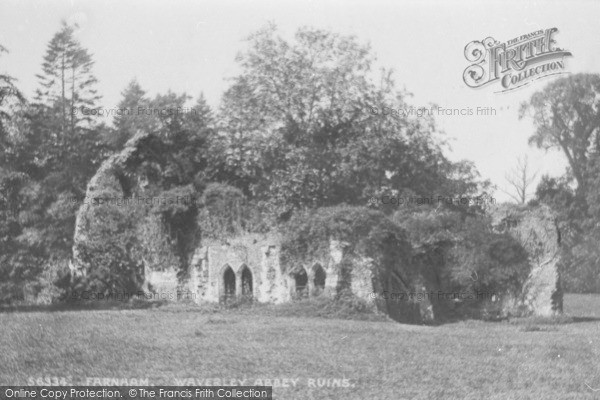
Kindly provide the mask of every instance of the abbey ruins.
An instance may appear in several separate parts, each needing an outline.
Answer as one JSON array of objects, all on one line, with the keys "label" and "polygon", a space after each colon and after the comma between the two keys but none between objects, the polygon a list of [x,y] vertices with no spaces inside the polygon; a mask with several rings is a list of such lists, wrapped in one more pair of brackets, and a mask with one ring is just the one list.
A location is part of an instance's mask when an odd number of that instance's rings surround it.
[{"label": "abbey ruins", "polygon": [[[202,239],[195,243],[183,272],[180,265],[160,263],[153,265],[142,261],[143,275],[142,289],[161,298],[179,299],[184,297],[197,303],[226,301],[246,297],[262,303],[284,303],[295,299],[316,296],[337,296],[342,289],[400,321],[418,322],[436,319],[436,299],[432,298],[440,291],[435,282],[419,279],[410,281],[396,272],[382,280],[374,259],[364,254],[355,255],[350,270],[343,262],[347,244],[334,237],[330,237],[328,254],[312,257],[307,255],[305,264],[300,268],[290,268],[282,262],[280,234],[273,232],[268,234],[244,234],[225,241]],[[562,294],[558,272],[560,236],[552,215],[547,208],[526,209],[502,204],[490,211],[496,230],[507,232],[521,243],[528,252],[531,271],[520,296],[506,299],[491,295],[488,300],[501,303],[505,309],[521,309],[537,315],[552,315],[562,311]],[[125,196],[130,189],[124,188],[122,175],[140,156],[144,142],[150,136],[141,134],[130,140],[124,150],[106,160],[89,183],[86,196],[90,198],[106,195]],[[94,204],[90,202],[81,206],[77,217],[72,269],[73,277],[88,274],[95,267],[88,264],[81,254],[81,245],[90,240],[91,233],[98,222]],[[398,272],[405,268],[406,261],[398,262]],[[143,179],[137,176],[136,186],[143,187]]]}]

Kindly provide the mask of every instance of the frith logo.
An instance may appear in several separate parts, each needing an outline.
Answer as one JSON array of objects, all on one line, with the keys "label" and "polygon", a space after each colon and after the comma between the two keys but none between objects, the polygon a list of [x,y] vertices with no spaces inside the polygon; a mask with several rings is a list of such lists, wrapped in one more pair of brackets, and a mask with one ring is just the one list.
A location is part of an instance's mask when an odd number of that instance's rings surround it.
[{"label": "frith logo", "polygon": [[556,28],[545,29],[520,36],[503,43],[498,42],[494,38],[489,37],[481,41],[473,41],[466,45],[464,52],[466,59],[473,64],[466,68],[463,74],[464,81],[469,87],[478,88],[498,80],[503,89],[498,92],[509,91],[526,85],[535,80],[552,75],[566,73],[564,57],[573,55],[568,51],[557,47],[553,35],[559,30]]}]

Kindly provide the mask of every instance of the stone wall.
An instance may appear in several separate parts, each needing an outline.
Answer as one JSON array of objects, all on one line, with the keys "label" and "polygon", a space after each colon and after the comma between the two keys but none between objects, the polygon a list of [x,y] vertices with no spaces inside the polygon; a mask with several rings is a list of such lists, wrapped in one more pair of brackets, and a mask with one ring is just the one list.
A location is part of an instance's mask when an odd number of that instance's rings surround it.
[{"label": "stone wall", "polygon": [[528,278],[524,284],[521,298],[515,299],[505,299],[505,309],[510,312],[516,308],[520,308],[527,313],[542,316],[551,316],[562,312],[562,303],[563,295],[558,267],[560,260],[560,233],[554,214],[548,206],[542,205],[534,207],[510,205],[500,205],[489,211],[493,221],[494,229],[500,232],[506,232],[518,240],[528,253],[531,270]]},{"label": "stone wall", "polygon": [[[180,286],[193,292],[198,302],[214,302],[223,301],[223,297],[228,295],[225,273],[230,268],[235,278],[234,290],[237,297],[247,295],[242,288],[244,284],[243,275],[245,268],[250,273],[252,285],[252,296],[256,301],[266,303],[280,303],[291,301],[294,297],[302,295],[297,290],[298,275],[305,274],[305,295],[335,295],[339,285],[339,264],[342,254],[340,244],[335,241],[330,242],[332,253],[328,260],[315,259],[307,263],[302,270],[288,271],[280,262],[280,238],[275,234],[262,235],[256,234],[248,234],[225,241],[205,241],[202,247],[195,251],[190,267],[189,279]],[[361,283],[361,279],[371,279],[366,276],[356,275],[353,284],[362,297],[366,297],[370,284],[370,280]],[[156,286],[150,281],[159,275],[148,275],[149,284]],[[321,288],[319,280],[324,277],[324,284]]]},{"label": "stone wall", "polygon": [[231,239],[227,242],[205,241],[202,247],[195,252],[190,267],[190,280],[188,288],[197,294],[198,301],[218,302],[226,293],[224,277],[226,271],[229,267],[235,276],[235,295],[240,296],[248,293],[243,292],[243,279],[244,268],[248,271],[251,278],[251,294],[257,301],[278,303],[289,300],[286,280],[283,275],[279,264],[278,247],[278,240],[275,236],[263,235],[247,235]]},{"label": "stone wall", "polygon": [[[330,240],[330,253],[328,259],[311,259],[301,269],[289,270],[280,264],[280,245],[279,236],[272,234],[266,235],[251,234],[227,240],[227,242],[207,241],[194,253],[187,278],[182,280],[178,277],[175,269],[160,271],[146,270],[145,288],[163,296],[174,298],[192,298],[196,303],[209,302],[223,302],[227,294],[225,271],[230,267],[232,281],[235,280],[235,298],[249,294],[243,291],[243,273],[246,268],[252,281],[251,295],[254,300],[263,303],[284,303],[301,296],[325,296],[334,297],[340,290],[349,289],[353,295],[371,305],[374,309],[378,307],[376,299],[372,294],[381,292],[385,289],[378,283],[373,260],[367,257],[353,258],[349,264],[343,265],[345,243],[334,240]],[[396,302],[384,303],[380,309],[385,312],[393,309],[399,315],[405,312],[406,306],[413,315],[415,310],[414,305]],[[298,275],[306,274],[305,290],[302,294],[297,291]],[[341,268],[350,268],[345,274]],[[401,288],[394,286],[397,291]]]},{"label": "stone wall", "polygon": [[143,287],[144,291],[147,292],[149,298],[150,294],[154,300],[166,300],[168,301],[179,300],[183,297],[181,293],[182,289],[177,273],[176,269],[170,269],[161,271],[145,269],[145,279]]},{"label": "stone wall", "polygon": [[[92,266],[87,264],[80,251],[82,245],[89,241],[89,235],[98,224],[97,205],[94,201],[101,198],[123,199],[136,194],[142,194],[147,182],[143,175],[135,171],[141,159],[148,158],[147,149],[156,138],[149,134],[140,132],[128,141],[123,150],[105,160],[87,185],[85,197],[76,215],[73,252],[73,258],[69,265],[73,276],[85,275]],[[172,265],[163,265],[163,269],[168,269]]]},{"label": "stone wall", "polygon": [[[133,258],[143,264],[143,277],[142,288],[160,299],[192,299],[197,302],[217,302],[230,297],[250,296],[258,302],[281,303],[289,301],[296,297],[322,295],[333,297],[343,290],[348,290],[355,296],[385,312],[392,313],[400,320],[407,309],[413,309],[414,304],[385,302],[380,305],[373,297],[373,293],[380,295],[384,289],[408,291],[412,290],[394,278],[379,276],[380,268],[373,259],[361,254],[346,254],[350,244],[330,237],[328,254],[312,257],[307,255],[304,265],[293,270],[281,264],[281,242],[277,233],[263,235],[249,234],[219,242],[203,239],[187,260],[192,262],[182,264],[169,247],[169,241],[157,216],[145,208],[140,213],[135,235],[142,239],[138,245],[140,255],[132,254]],[[157,139],[151,135],[140,132],[127,142],[123,150],[107,159],[89,182],[86,193],[86,201],[77,212],[72,263],[70,265],[73,276],[84,275],[95,266],[86,264],[80,251],[83,244],[88,243],[94,228],[98,223],[95,206],[90,204],[89,199],[101,197],[127,198],[131,196],[143,196],[152,186],[140,166],[151,164],[159,171],[161,167],[155,159],[152,149]],[[405,260],[395,260],[392,267],[400,271],[407,267]],[[130,210],[121,209],[125,214]]]}]

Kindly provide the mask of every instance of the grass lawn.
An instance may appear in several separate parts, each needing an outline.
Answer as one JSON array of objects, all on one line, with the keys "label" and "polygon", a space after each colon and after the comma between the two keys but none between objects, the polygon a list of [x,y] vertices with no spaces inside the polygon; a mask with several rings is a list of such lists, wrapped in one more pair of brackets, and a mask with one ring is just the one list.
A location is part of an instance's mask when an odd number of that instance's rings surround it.
[{"label": "grass lawn", "polygon": [[33,383],[38,378],[66,378],[71,384],[102,383],[94,378],[147,379],[149,384],[215,385],[216,381],[245,380],[245,384],[265,383],[266,378],[276,385],[273,396],[277,399],[359,399],[363,400],[432,399],[600,399],[600,375],[600,295],[566,295],[564,311],[575,318],[572,323],[548,324],[543,321],[525,322],[491,322],[469,321],[434,327],[403,325],[393,322],[345,320],[276,316],[245,311],[229,311],[217,314],[201,312],[188,307],[166,306],[153,309],[0,313],[0,385]]}]

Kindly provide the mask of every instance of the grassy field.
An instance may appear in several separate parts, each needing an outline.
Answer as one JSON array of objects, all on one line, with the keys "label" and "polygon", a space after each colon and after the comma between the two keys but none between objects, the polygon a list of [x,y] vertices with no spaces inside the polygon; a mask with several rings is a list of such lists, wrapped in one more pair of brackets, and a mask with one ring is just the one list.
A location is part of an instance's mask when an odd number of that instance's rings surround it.
[{"label": "grassy field", "polygon": [[382,399],[600,399],[600,373],[600,295],[566,295],[565,312],[574,317],[553,324],[543,320],[498,322],[467,321],[434,327],[405,325],[384,321],[365,321],[277,316],[236,310],[215,314],[200,312],[189,307],[166,306],[153,309],[128,310],[4,312],[0,314],[0,384],[34,384],[37,378],[62,378],[73,384],[101,384],[104,378],[128,379],[129,383],[177,385],[213,385],[232,380],[247,384],[274,383],[274,399]]}]

